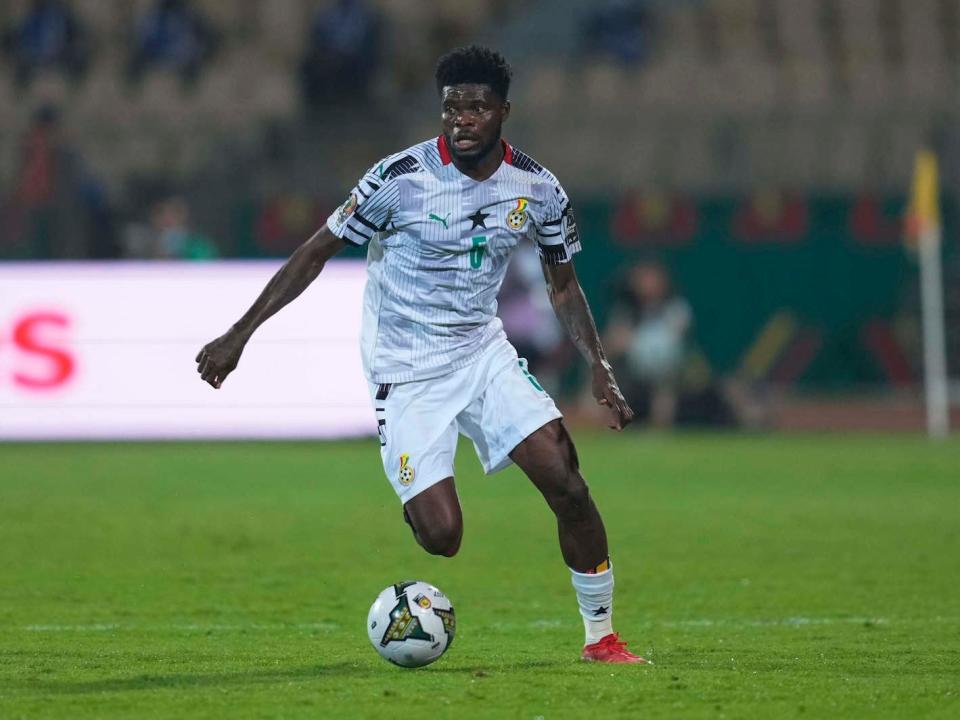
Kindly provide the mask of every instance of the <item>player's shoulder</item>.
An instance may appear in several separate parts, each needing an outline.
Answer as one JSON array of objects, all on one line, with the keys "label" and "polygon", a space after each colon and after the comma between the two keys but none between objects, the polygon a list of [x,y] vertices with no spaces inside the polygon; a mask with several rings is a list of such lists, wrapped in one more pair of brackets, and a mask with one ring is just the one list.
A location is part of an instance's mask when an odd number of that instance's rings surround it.
[{"label": "player's shoulder", "polygon": [[506,143],[506,160],[513,168],[530,181],[533,188],[539,189],[546,194],[553,193],[566,199],[566,195],[558,178],[547,168],[523,150],[512,145]]},{"label": "player's shoulder", "polygon": [[561,207],[567,205],[569,201],[566,193],[557,177],[546,167],[524,151],[507,143],[505,159],[510,165],[530,182],[532,190],[546,201],[554,196]]},{"label": "player's shoulder", "polygon": [[556,176],[541,163],[536,160],[530,155],[521,149],[508,143],[506,146],[506,158],[507,162],[519,171],[524,173],[528,173],[538,179],[547,181],[555,185],[560,185]]},{"label": "player's shoulder", "polygon": [[377,161],[366,174],[384,183],[390,182],[402,177],[430,171],[440,167],[442,163],[436,139],[421,142],[387,156]]}]

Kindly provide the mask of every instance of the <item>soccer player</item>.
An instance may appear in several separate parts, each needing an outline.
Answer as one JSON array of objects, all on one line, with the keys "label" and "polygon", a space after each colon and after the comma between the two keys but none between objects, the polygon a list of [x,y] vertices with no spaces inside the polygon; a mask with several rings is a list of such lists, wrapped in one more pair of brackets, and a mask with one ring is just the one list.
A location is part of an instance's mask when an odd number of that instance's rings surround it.
[{"label": "soccer player", "polygon": [[621,431],[633,418],[605,356],[595,324],[571,262],[581,243],[569,199],[555,177],[535,160],[501,139],[501,127],[511,111],[508,99],[511,70],[502,55],[477,45],[453,50],[438,60],[436,82],[441,101],[441,134],[377,162],[315,235],[298,248],[270,281],[249,310],[225,334],[206,345],[196,357],[201,378],[217,389],[236,367],[247,340],[263,322],[299,295],[321,272],[326,262],[347,245],[367,246],[368,276],[364,297],[361,340],[362,362],[377,420],[383,465],[418,543],[430,554],[452,557],[458,552],[464,528],[454,480],[454,454],[459,432],[471,438],[487,474],[516,463],[540,491],[556,517],[562,555],[570,571],[586,633],[583,660],[616,663],[647,663],[629,651],[612,628],[613,573],[604,525],[579,468],[576,450],[554,403],[508,341],[496,313],[496,300],[510,257],[524,237],[535,241],[553,308],[590,366],[593,396],[610,411],[610,427]]}]

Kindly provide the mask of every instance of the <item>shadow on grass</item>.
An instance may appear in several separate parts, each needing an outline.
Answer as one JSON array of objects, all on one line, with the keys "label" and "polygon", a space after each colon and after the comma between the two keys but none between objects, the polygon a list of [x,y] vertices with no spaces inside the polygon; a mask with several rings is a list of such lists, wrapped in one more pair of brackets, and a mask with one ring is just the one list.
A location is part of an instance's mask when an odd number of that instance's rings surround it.
[{"label": "shadow on grass", "polygon": [[[385,665],[361,665],[349,662],[270,669],[252,669],[248,671],[209,674],[183,673],[158,675],[142,674],[133,677],[80,681],[25,680],[21,682],[0,684],[0,690],[41,693],[51,695],[76,695],[110,693],[165,689],[177,689],[263,685],[301,680],[384,678],[394,673],[411,672]],[[554,661],[525,661],[514,663],[505,663],[492,666],[480,665],[472,666],[435,666],[419,671],[426,674],[460,675],[466,677],[483,677],[520,671],[559,667],[569,663]]]}]

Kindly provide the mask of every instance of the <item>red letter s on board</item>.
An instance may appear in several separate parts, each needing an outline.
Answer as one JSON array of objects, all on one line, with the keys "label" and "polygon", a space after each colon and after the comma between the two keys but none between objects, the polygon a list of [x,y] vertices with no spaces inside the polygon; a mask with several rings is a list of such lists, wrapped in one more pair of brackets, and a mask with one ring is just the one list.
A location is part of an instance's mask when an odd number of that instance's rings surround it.
[{"label": "red letter s on board", "polygon": [[14,374],[14,382],[21,387],[38,390],[51,389],[61,386],[73,375],[75,364],[73,356],[66,350],[51,346],[39,338],[40,331],[45,326],[54,326],[66,329],[69,325],[69,319],[60,313],[48,312],[41,312],[28,315],[19,320],[13,328],[13,343],[24,353],[46,357],[49,364],[49,372],[44,376],[29,375],[18,372]]}]

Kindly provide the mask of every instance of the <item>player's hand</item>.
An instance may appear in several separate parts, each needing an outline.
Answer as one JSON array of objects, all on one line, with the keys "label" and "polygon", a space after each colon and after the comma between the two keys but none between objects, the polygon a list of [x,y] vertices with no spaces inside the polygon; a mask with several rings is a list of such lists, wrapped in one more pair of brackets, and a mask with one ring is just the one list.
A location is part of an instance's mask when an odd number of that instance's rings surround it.
[{"label": "player's hand", "polygon": [[633,420],[634,414],[622,394],[615,379],[610,365],[606,361],[594,364],[592,372],[592,393],[599,404],[608,408],[611,412],[613,420],[608,427],[620,431]]},{"label": "player's hand", "polygon": [[246,339],[232,329],[225,334],[205,345],[196,356],[197,370],[203,380],[218,390],[229,374],[236,368],[246,343]]}]

